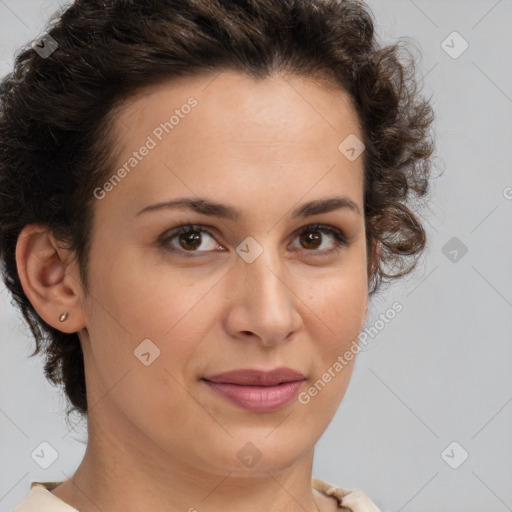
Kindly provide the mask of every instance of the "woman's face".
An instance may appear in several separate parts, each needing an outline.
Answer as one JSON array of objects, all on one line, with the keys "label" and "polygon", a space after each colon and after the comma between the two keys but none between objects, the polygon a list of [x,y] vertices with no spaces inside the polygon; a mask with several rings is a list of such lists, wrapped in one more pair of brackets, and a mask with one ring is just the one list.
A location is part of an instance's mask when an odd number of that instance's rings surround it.
[{"label": "woman's face", "polygon": [[[364,325],[368,293],[363,197],[363,163],[354,141],[363,138],[346,93],[302,78],[274,78],[257,81],[232,71],[156,85],[139,94],[123,108],[116,119],[117,164],[108,183],[96,193],[89,276],[90,296],[82,298],[85,327],[80,333],[85,358],[91,436],[109,433],[130,447],[169,457],[185,466],[226,474],[265,474],[287,468],[309,452],[327,427],[346,391],[354,361],[345,357]],[[286,366],[305,376],[298,384],[286,386],[296,392],[287,403],[269,402],[258,411],[257,397],[275,397],[279,390],[245,392],[242,403],[228,399],[219,390],[248,390],[237,385],[212,387],[203,378],[238,369],[272,369]],[[303,208],[306,204],[344,197],[346,202],[331,208]],[[185,199],[200,206],[158,207],[152,205]],[[177,233],[178,226],[194,224],[191,234]],[[338,243],[337,232],[347,241]],[[208,207],[209,202],[224,206]]]}]

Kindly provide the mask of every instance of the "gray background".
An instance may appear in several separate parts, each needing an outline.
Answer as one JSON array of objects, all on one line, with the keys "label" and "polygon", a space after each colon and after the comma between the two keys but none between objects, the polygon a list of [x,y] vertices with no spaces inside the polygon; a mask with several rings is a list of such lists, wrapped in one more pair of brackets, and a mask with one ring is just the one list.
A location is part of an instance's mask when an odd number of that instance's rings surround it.
[{"label": "gray background", "polygon": [[[430,208],[423,211],[430,242],[416,272],[393,286],[372,302],[367,325],[371,325],[398,300],[404,309],[374,335],[357,358],[353,378],[338,412],[318,444],[313,475],[345,487],[363,489],[384,512],[448,510],[466,512],[512,510],[512,175],[510,162],[512,105],[512,31],[512,2],[508,0],[435,1],[429,0],[369,1],[377,21],[377,30],[383,43],[405,37],[422,55],[417,67],[424,78],[424,92],[432,97],[436,115],[437,167],[445,172],[433,185]],[[71,476],[84,454],[85,427],[76,420],[73,431],[63,418],[63,394],[44,380],[41,358],[27,358],[35,343],[11,304],[8,292],[0,284],[0,512],[8,512],[26,496],[31,481],[63,480]],[[0,0],[0,74],[9,72],[16,48],[41,34],[45,21],[59,5],[58,1]],[[58,459],[47,469],[41,469],[31,457],[32,451],[45,440],[58,451]],[[447,43],[455,53],[461,48],[461,40],[453,36],[442,42],[455,30],[470,44],[467,50],[455,59],[444,50]],[[462,243],[468,252],[461,254]]]}]

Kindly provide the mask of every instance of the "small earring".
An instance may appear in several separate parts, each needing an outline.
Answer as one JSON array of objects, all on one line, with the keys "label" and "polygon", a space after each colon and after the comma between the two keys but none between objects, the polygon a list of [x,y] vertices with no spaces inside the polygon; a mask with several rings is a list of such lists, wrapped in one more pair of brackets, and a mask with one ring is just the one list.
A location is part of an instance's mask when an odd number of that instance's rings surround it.
[{"label": "small earring", "polygon": [[67,312],[60,314],[59,321],[61,322],[65,321],[68,317],[68,312]]}]

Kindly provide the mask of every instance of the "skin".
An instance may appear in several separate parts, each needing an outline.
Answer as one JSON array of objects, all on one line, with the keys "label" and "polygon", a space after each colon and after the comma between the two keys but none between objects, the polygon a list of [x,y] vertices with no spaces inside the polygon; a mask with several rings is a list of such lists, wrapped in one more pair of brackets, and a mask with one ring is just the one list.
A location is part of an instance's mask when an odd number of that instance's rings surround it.
[{"label": "skin", "polygon": [[[363,201],[363,158],[349,161],[337,148],[350,133],[363,138],[348,95],[337,87],[306,78],[275,76],[259,81],[232,71],[162,83],[139,92],[119,111],[115,133],[119,167],[144,143],[149,135],[192,95],[199,103],[158,143],[137,166],[95,205],[89,276],[90,295],[84,294],[73,253],[64,249],[43,226],[28,226],[18,239],[17,258],[24,291],[42,318],[61,331],[79,333],[84,353],[88,399],[88,446],[83,460],[74,475],[51,492],[81,511],[209,511],[336,511],[336,501],[311,488],[314,447],[334,415],[347,389],[355,357],[306,405],[296,400],[278,411],[257,413],[235,406],[208,388],[200,378],[234,369],[254,367],[268,369],[283,365],[300,371],[307,377],[300,391],[308,390],[348,348],[363,328],[368,304],[368,284]],[[136,216],[145,206],[186,196],[200,196],[233,206],[241,211],[237,222],[186,210],[158,210]],[[303,203],[336,195],[349,197],[361,213],[344,208],[304,218],[291,218],[290,211]],[[197,247],[178,236],[159,245],[158,237],[183,224],[210,225],[213,238],[203,231]],[[330,255],[324,253],[335,246],[333,236],[314,229],[310,233],[321,238],[315,243],[299,235],[300,228],[319,222],[342,230],[349,242]],[[264,249],[251,264],[239,256],[235,249],[249,235]],[[133,352],[148,337],[160,349],[160,355],[146,367]],[[236,454],[248,442],[254,443],[262,457],[253,467],[245,467]],[[57,317],[68,310],[69,319],[61,323]]]}]

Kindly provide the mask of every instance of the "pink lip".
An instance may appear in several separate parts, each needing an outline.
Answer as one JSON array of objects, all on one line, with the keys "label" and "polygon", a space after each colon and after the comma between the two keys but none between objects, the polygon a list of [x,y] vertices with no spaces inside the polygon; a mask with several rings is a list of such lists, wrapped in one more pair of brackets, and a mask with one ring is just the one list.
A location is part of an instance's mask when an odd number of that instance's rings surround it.
[{"label": "pink lip", "polygon": [[220,394],[233,403],[246,409],[257,412],[267,412],[279,409],[293,401],[305,379],[303,374],[288,368],[282,367],[269,371],[265,371],[254,369],[236,370],[201,379],[214,391]]},{"label": "pink lip", "polygon": [[277,384],[306,379],[303,374],[290,368],[284,367],[279,367],[272,370],[261,370],[253,368],[245,369],[238,369],[211,376],[204,377],[204,379],[212,382],[253,386],[272,386]]}]

